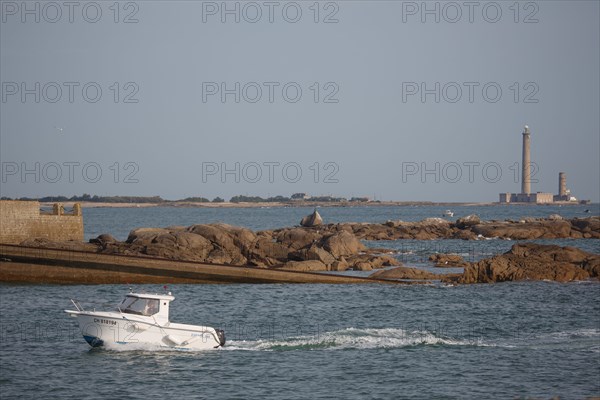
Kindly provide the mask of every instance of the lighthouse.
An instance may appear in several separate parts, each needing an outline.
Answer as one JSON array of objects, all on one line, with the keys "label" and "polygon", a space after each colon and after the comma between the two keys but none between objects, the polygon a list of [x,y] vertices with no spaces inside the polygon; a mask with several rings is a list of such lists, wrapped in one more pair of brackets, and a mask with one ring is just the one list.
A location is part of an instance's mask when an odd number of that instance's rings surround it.
[{"label": "lighthouse", "polygon": [[555,201],[552,193],[536,192],[532,192],[531,188],[532,178],[531,143],[531,132],[528,125],[525,125],[522,134],[522,155],[521,178],[521,188],[520,193],[499,193],[499,203],[551,203]]},{"label": "lighthouse", "polygon": [[531,169],[530,146],[531,136],[529,128],[526,124],[524,130],[522,134],[522,171],[521,190],[521,194],[529,195],[531,192]]}]

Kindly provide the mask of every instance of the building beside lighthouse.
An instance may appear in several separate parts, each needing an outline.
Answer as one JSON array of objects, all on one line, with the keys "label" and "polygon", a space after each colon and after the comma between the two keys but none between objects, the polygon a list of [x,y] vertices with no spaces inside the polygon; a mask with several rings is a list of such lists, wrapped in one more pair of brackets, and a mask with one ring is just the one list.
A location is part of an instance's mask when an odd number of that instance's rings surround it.
[{"label": "building beside lighthouse", "polygon": [[559,175],[559,188],[558,195],[554,195],[554,201],[557,202],[573,201],[577,201],[577,199],[571,195],[570,190],[567,188],[566,183],[566,175],[564,172],[560,172]]},{"label": "building beside lighthouse", "polygon": [[521,193],[499,193],[499,203],[535,203],[540,204],[547,203],[571,201],[577,201],[570,193],[566,186],[566,175],[563,171],[559,173],[559,181],[558,196],[551,193],[538,192],[532,193],[531,188],[532,178],[531,163],[531,133],[529,127],[526,125],[522,134],[522,149],[521,182]]}]

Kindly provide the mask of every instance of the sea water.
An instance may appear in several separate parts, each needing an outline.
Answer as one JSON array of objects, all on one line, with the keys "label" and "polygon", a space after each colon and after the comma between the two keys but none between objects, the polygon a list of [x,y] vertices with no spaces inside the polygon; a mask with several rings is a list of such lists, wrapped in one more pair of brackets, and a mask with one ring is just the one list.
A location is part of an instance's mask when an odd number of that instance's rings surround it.
[{"label": "sea water", "polygon": [[[221,350],[198,352],[168,351],[150,346],[119,346],[107,349],[89,347],[77,330],[77,322],[61,310],[72,307],[68,299],[77,296],[86,308],[112,309],[129,289],[123,285],[62,286],[1,285],[2,314],[0,352],[0,390],[2,398],[137,398],[266,398],[299,399],[333,398],[348,399],[381,398],[552,398],[579,399],[600,394],[600,285],[593,283],[573,283],[533,282],[459,286],[321,285],[174,285],[169,288],[176,297],[171,309],[173,321],[207,325],[226,329],[227,345]],[[163,291],[156,285],[133,286],[134,291]]]},{"label": "sea water", "polygon": [[[550,398],[577,399],[600,395],[600,285],[596,283],[512,282],[449,287],[439,283],[412,286],[380,285],[169,285],[176,298],[171,307],[171,321],[212,326],[226,330],[227,344],[223,349],[203,352],[173,351],[141,345],[91,349],[78,332],[77,321],[62,311],[73,307],[68,299],[77,297],[87,309],[112,310],[130,288],[125,285],[0,285],[0,398],[208,398],[354,399],[375,398]],[[309,210],[292,208],[216,210],[163,208],[159,209],[86,209],[86,237],[109,231],[123,239],[133,227],[183,225],[221,221],[257,229],[292,225]],[[385,241],[385,247],[396,249],[407,264],[426,265],[426,256],[440,250],[454,250],[468,257],[482,257],[515,243],[511,241],[398,241]],[[388,219],[416,220],[437,215],[444,210],[417,206],[412,214],[408,209],[354,207],[320,209],[326,220],[383,222]],[[544,207],[512,208],[491,206],[474,210],[487,219],[519,218],[529,215],[543,216],[555,213],[568,217],[588,215],[582,207]],[[598,240],[547,240],[546,243],[571,244],[598,253]],[[161,285],[134,285],[133,291],[163,292]],[[371,246],[382,247],[380,242],[366,242]],[[472,207],[458,210],[471,213]]]}]

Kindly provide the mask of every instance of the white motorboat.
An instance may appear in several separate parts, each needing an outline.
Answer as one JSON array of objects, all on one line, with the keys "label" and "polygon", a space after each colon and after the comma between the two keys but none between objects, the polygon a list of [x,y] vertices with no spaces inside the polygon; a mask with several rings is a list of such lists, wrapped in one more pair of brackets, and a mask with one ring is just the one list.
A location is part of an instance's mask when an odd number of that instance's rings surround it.
[{"label": "white motorboat", "polygon": [[224,331],[210,327],[175,323],[169,321],[169,304],[175,297],[169,294],[151,294],[129,293],[114,311],[86,311],[77,300],[70,299],[77,310],[64,310],[70,315],[77,318],[81,332],[84,338],[92,347],[125,344],[131,344],[154,345],[182,350],[200,350],[220,348],[225,345],[225,336]]},{"label": "white motorboat", "polygon": [[454,213],[450,210],[446,210],[444,213],[445,216],[448,217],[453,217],[454,215]]}]

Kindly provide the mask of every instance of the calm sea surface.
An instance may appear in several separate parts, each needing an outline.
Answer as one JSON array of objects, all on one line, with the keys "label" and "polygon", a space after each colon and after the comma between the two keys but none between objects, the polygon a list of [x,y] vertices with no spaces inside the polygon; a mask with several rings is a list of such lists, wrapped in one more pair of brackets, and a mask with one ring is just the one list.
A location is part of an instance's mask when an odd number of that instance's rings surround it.
[{"label": "calm sea surface", "polygon": [[[111,309],[129,289],[123,285],[66,286],[50,285],[0,285],[0,398],[208,398],[276,398],[287,399],[324,398],[356,399],[373,398],[550,398],[577,399],[600,395],[600,285],[596,283],[569,283],[537,282],[449,287],[436,284],[430,286],[344,285],[175,285],[169,288],[176,297],[171,314],[172,321],[215,326],[225,329],[228,339],[225,349],[206,352],[163,351],[152,348],[91,349],[78,332],[76,321],[61,311],[71,307],[69,298],[79,298],[87,308]],[[312,209],[210,209],[142,208],[138,209],[84,209],[87,239],[108,231],[123,240],[134,227],[181,225],[222,221],[255,229],[266,229],[294,225]],[[425,266],[429,253],[456,251],[473,260],[510,248],[514,241],[486,240],[469,242],[449,240],[367,242],[368,246],[394,248],[404,263]],[[326,222],[358,221],[383,222],[389,219],[415,220],[442,215],[444,207],[321,208]],[[563,207],[549,206],[505,207],[454,207],[455,217],[476,213],[487,220],[558,214],[568,217],[593,215],[599,209],[597,205]],[[576,246],[599,253],[599,240],[547,240],[542,242]],[[162,292],[160,285],[133,286],[134,291]]]}]

